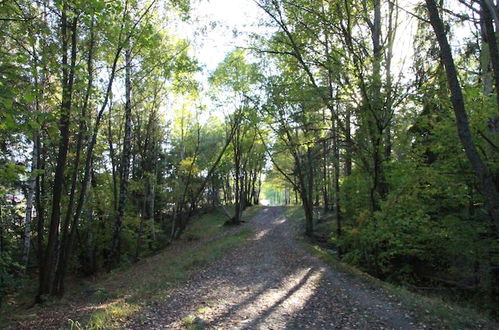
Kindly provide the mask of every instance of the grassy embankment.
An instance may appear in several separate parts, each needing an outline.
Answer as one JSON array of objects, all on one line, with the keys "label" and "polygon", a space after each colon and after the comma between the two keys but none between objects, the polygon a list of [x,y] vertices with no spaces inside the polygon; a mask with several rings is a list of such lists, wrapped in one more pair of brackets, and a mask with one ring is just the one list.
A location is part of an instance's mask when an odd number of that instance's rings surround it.
[{"label": "grassy embankment", "polygon": [[[2,311],[3,316],[0,325],[7,326],[19,322],[24,327],[39,325],[64,325],[75,329],[86,328],[90,329],[117,328],[128,319],[137,315],[144,306],[167,299],[171,290],[185,282],[191,274],[212,263],[232,249],[244,243],[251,233],[248,227],[223,227],[226,217],[220,212],[212,212],[192,219],[190,224],[180,239],[161,252],[130,266],[117,269],[107,274],[102,275],[93,280],[71,285],[63,299],[51,301],[42,306],[35,306],[27,309],[22,306],[11,306]],[[256,206],[246,210],[242,220],[248,220],[257,214],[260,208]]]}]

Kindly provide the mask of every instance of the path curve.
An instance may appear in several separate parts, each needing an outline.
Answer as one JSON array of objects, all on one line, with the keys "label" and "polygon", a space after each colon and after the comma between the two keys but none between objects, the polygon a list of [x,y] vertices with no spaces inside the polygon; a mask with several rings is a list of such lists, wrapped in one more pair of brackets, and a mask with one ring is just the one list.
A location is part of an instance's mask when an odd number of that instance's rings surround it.
[{"label": "path curve", "polygon": [[399,302],[380,288],[331,269],[322,261],[306,252],[295,239],[296,233],[291,221],[284,216],[284,207],[265,207],[247,225],[254,229],[254,234],[248,243],[228,254],[212,265],[192,276],[186,284],[174,290],[170,296],[162,303],[144,308],[141,317],[130,324],[130,328],[138,329],[183,328],[190,322],[199,328],[220,329],[419,329],[425,326],[421,324],[417,324]]}]

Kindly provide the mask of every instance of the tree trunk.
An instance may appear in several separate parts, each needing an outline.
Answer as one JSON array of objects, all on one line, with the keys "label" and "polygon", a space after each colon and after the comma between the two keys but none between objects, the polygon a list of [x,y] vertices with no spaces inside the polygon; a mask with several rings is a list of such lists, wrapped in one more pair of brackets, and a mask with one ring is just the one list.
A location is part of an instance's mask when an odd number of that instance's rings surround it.
[{"label": "tree trunk", "polygon": [[346,110],[345,129],[345,148],[344,171],[344,176],[348,176],[351,175],[352,169],[352,149],[351,126],[351,111],[349,107],[348,106]]},{"label": "tree trunk", "polygon": [[481,5],[481,11],[485,33],[486,40],[488,47],[490,63],[492,64],[493,73],[496,90],[496,105],[499,110],[499,51],[496,34],[494,30],[493,17],[493,8],[489,8],[483,0],[482,0]]},{"label": "tree trunk", "polygon": [[313,220],[313,175],[314,173],[312,163],[312,152],[310,147],[307,147],[307,165],[305,177],[306,177],[306,182],[304,182],[304,194],[305,198],[303,201],[305,209],[306,223],[306,235],[310,237],[313,236],[314,229]]},{"label": "tree trunk", "polygon": [[[2,211],[2,209],[0,206],[0,256],[3,257],[5,247],[4,249],[5,242],[4,244],[4,228],[5,228]],[[0,286],[3,288],[5,286],[5,282],[3,274],[3,272],[0,272]],[[0,296],[0,308],[2,304],[2,296]]]},{"label": "tree trunk", "polygon": [[121,233],[125,210],[125,205],[128,195],[128,184],[130,167],[131,149],[131,113],[132,109],[131,98],[131,50],[129,47],[125,52],[125,96],[126,100],[125,105],[125,125],[124,134],[121,163],[120,167],[121,171],[120,186],[118,205],[116,213],[112,243],[110,257],[111,255],[110,265],[115,265],[119,263],[121,251]]},{"label": "tree trunk", "polygon": [[323,169],[322,167],[323,172],[322,174],[323,178],[323,182],[322,187],[324,208],[326,212],[327,211],[329,210],[329,204],[328,183],[328,177],[327,172],[328,174],[327,167],[327,154],[328,156],[326,141],[325,139],[322,143],[323,161]]},{"label": "tree trunk", "polygon": [[25,267],[24,271],[26,272],[28,267],[30,247],[31,241],[31,227],[33,208],[36,185],[38,166],[38,161],[39,155],[38,144],[36,140],[38,139],[38,133],[35,133],[35,137],[33,141],[32,161],[30,178],[28,180],[26,208],[25,216],[24,231],[23,251],[22,256],[22,263]]},{"label": "tree trunk", "polygon": [[[36,177],[36,182],[35,195],[37,215],[37,253],[39,276],[39,286],[41,286],[41,282],[44,277],[42,274],[44,270],[44,236],[45,214],[45,174],[43,173]],[[45,155],[45,147],[44,149],[40,140],[40,135],[35,136],[35,143],[39,151],[38,156],[38,161],[39,169],[43,171],[45,170],[45,158],[41,156]]]},{"label": "tree trunk", "polygon": [[241,140],[240,127],[237,127],[236,130],[234,142],[233,144],[234,148],[234,161],[235,183],[235,212],[234,217],[231,222],[236,225],[240,223],[241,219],[242,207],[242,196],[243,198],[242,189],[243,191],[241,180]]},{"label": "tree trunk", "polygon": [[142,235],[144,224],[147,219],[147,214],[146,216],[147,208],[147,183],[145,184],[145,188],[144,190],[145,194],[143,202],[142,209],[140,216],[140,220],[139,227],[136,234],[136,247],[134,256],[134,260],[136,263],[139,259],[140,251],[142,243]]},{"label": "tree trunk", "polygon": [[434,0],[426,0],[431,25],[435,31],[436,37],[440,47],[442,61],[445,67],[449,88],[451,92],[451,100],[456,120],[458,134],[468,159],[473,167],[478,180],[480,191],[485,201],[485,205],[490,216],[496,228],[496,232],[499,232],[499,195],[490,171],[482,160],[478,152],[474,143],[469,125],[462,92],[452,54],[451,48],[448,42],[444,25],[439,14],[437,5]]},{"label": "tree trunk", "polygon": [[[62,84],[63,88],[61,106],[61,113],[59,123],[60,138],[52,193],[52,208],[46,252],[45,251],[44,270],[40,275],[41,277],[37,301],[42,301],[44,295],[52,293],[52,283],[54,271],[56,264],[57,249],[61,211],[61,202],[63,190],[66,162],[69,146],[71,106],[72,106],[72,92],[74,80],[74,74],[76,62],[76,46],[77,38],[76,33],[78,17],[79,16],[75,15],[70,29],[68,32],[67,13],[67,5],[65,2],[62,11],[61,19],[62,49],[63,53],[62,60]],[[68,66],[68,42],[71,37],[71,64]]]},{"label": "tree trunk", "polygon": [[481,74],[482,82],[484,93],[487,96],[492,94],[494,90],[493,85],[493,75],[491,63],[488,39],[487,29],[485,23],[487,16],[482,8],[480,13],[481,19],[481,50],[480,54]]},{"label": "tree trunk", "polygon": [[60,250],[59,261],[55,275],[56,275],[54,283],[54,293],[60,296],[64,295],[64,278],[68,267],[70,251],[70,247],[73,243],[72,241],[73,237],[69,234],[70,224],[72,219],[76,194],[76,188],[78,181],[78,176],[80,169],[80,162],[85,134],[88,128],[87,125],[87,112],[93,85],[93,50],[94,44],[93,21],[90,30],[90,38],[89,53],[87,61],[87,70],[88,80],[83,105],[81,111],[75,154],[75,160],[74,160],[69,199],[64,222],[63,227],[62,241]]},{"label": "tree trunk", "polygon": [[111,121],[111,113],[109,113],[108,124],[108,137],[109,155],[111,163],[111,167],[113,188],[113,211],[116,212],[117,208],[118,195],[116,167],[115,154],[112,138]]},{"label": "tree trunk", "polygon": [[[81,185],[81,191],[79,195],[78,201],[71,227],[71,236],[70,241],[74,241],[74,239],[83,208],[91,182],[93,162],[93,152],[96,142],[103,114],[108,105],[109,99],[113,85],[117,67],[118,60],[123,49],[120,43],[116,50],[112,65],[109,79],[104,96],[103,102],[100,108],[92,128],[92,134],[87,147],[83,179]],[[69,251],[68,257],[69,259],[71,253]],[[71,243],[69,247],[71,250]]]},{"label": "tree trunk", "polygon": [[258,205],[260,200],[260,194],[262,185],[261,174],[262,176],[261,171],[258,176],[258,187],[254,199],[255,197],[254,204],[257,205]]},{"label": "tree trunk", "polygon": [[334,173],[335,207],[336,232],[337,238],[341,237],[341,219],[340,196],[340,185],[339,181],[340,171],[340,166],[339,139],[337,130],[337,126],[335,125],[335,121],[333,118],[332,129],[333,149],[334,157],[334,162],[333,160],[334,167]]}]

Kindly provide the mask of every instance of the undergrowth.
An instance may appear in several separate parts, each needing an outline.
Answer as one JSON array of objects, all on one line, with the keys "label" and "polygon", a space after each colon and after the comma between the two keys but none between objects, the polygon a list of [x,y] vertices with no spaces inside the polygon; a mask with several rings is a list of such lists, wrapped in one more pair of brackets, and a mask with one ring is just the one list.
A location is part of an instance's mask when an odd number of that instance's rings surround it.
[{"label": "undergrowth", "polygon": [[[300,240],[301,244],[309,251],[328,264],[331,268],[344,274],[348,277],[358,279],[366,283],[373,284],[384,289],[387,294],[403,303],[405,307],[415,313],[420,320],[422,320],[436,328],[458,329],[481,328],[497,328],[498,326],[486,316],[471,307],[448,303],[445,296],[428,296],[413,292],[406,287],[382,281],[352,266],[341,261],[338,257],[335,251],[326,248],[317,244],[313,241],[305,238],[302,236]],[[301,206],[293,206],[286,209],[286,216],[291,219],[295,227],[301,231],[304,223],[304,214]],[[334,232],[334,222],[322,222],[315,227],[318,232],[323,230],[329,233]]]}]

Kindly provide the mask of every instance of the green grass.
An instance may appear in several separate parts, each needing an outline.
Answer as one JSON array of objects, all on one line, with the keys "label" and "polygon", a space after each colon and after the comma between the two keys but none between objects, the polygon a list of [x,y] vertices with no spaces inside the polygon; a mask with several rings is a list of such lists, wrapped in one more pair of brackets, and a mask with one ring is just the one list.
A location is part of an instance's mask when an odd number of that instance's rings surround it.
[{"label": "green grass", "polygon": [[192,219],[190,223],[181,236],[181,239],[185,240],[192,241],[200,240],[215,236],[223,232],[224,230],[223,224],[226,218],[221,211],[217,209],[217,210],[211,213],[206,214],[202,216],[197,216]]},{"label": "green grass", "polygon": [[[132,304],[125,302],[121,301],[112,305],[104,310],[96,312],[91,316],[89,321],[85,328],[94,329],[115,328],[119,328],[119,323],[128,317],[134,314],[140,310],[140,306],[136,304]],[[74,329],[82,328],[78,325],[75,324]]]},{"label": "green grass", "polygon": [[[304,248],[325,262],[333,269],[344,274],[348,277],[360,280],[364,283],[372,284],[378,287],[383,288],[386,294],[393,296],[404,304],[404,306],[416,315],[419,320],[422,320],[436,328],[457,329],[482,328],[496,328],[499,326],[477,311],[470,308],[454,305],[444,302],[444,297],[429,297],[409,291],[407,288],[382,281],[365,273],[358,269],[348,264],[341,262],[336,255],[303,237],[299,240]],[[286,216],[291,219],[294,224],[297,228],[303,227],[304,219],[304,214],[302,208],[298,206],[295,206],[286,208]],[[330,222],[320,223],[320,226],[335,226]]]},{"label": "green grass", "polygon": [[[219,235],[228,229],[222,225],[227,221],[227,217],[221,208],[220,208],[213,212],[199,217],[194,217],[191,222],[182,235],[181,239],[193,241],[205,239]],[[247,221],[257,214],[261,207],[259,206],[251,206],[244,211],[242,219],[243,221]],[[228,206],[224,208],[231,214],[234,212],[233,207]]]}]

